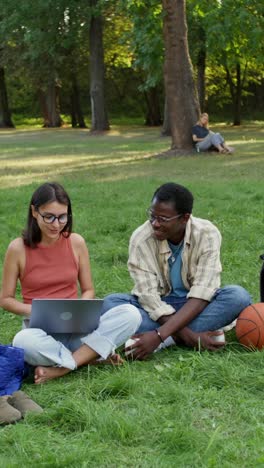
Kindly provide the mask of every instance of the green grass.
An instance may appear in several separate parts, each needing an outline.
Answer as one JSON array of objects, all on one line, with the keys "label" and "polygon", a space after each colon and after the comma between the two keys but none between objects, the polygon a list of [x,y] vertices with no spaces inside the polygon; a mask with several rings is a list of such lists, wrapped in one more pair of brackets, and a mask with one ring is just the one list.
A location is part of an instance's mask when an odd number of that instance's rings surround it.
[{"label": "green grass", "polygon": [[[42,415],[28,415],[25,420],[15,425],[0,428],[0,465],[5,468],[37,466],[52,467],[264,467],[264,415],[263,398],[264,376],[264,353],[248,352],[237,343],[234,332],[229,332],[227,349],[216,354],[176,348],[157,353],[146,362],[126,363],[122,368],[100,367],[83,368],[60,379],[35,387],[29,379],[22,388],[45,409]],[[160,137],[159,130],[136,126],[114,126],[108,135],[90,137],[87,130],[58,129],[25,129],[1,131],[0,171],[1,175],[0,202],[0,258],[2,263],[9,241],[20,234],[25,222],[29,199],[34,189],[45,180],[58,180],[66,187],[72,199],[74,215],[74,229],[85,237],[89,248],[97,296],[101,297],[108,293],[130,291],[132,284],[126,268],[128,240],[133,230],[145,220],[145,212],[155,187],[167,181],[176,181],[189,187],[195,195],[194,215],[212,220],[220,229],[223,237],[222,256],[223,271],[222,284],[241,284],[249,290],[255,302],[259,301],[259,255],[264,252],[263,213],[264,132],[261,123],[254,122],[238,128],[227,127],[220,123],[215,126],[236,149],[234,155],[193,154],[172,159],[152,157],[169,147],[171,139]],[[7,344],[20,327],[20,318],[0,311],[0,341]]]}]

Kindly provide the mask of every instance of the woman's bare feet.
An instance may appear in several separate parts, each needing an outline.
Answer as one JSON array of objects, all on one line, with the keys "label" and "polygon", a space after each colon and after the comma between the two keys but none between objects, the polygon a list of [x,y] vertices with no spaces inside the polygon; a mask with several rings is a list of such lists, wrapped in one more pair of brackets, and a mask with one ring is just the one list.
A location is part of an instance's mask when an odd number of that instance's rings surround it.
[{"label": "woman's bare feet", "polygon": [[232,147],[227,146],[226,149],[226,153],[230,154],[234,152],[234,148]]},{"label": "woman's bare feet", "polygon": [[106,362],[109,361],[109,363],[115,366],[118,366],[123,364],[124,363],[124,359],[122,359],[120,355],[116,353],[112,355],[106,360]]},{"label": "woman's bare feet", "polygon": [[[39,366],[35,368],[35,372],[34,376],[35,384],[41,384],[49,380],[61,377],[72,371],[70,369],[62,367],[49,367]],[[110,356],[105,360],[96,360],[92,361],[87,365],[110,364],[116,366],[123,365],[124,361],[119,354],[114,354]]]},{"label": "woman's bare feet", "polygon": [[62,367],[51,367],[38,366],[35,370],[34,381],[35,379],[35,384],[40,384],[45,382],[62,376],[65,375],[71,371],[70,369]]}]

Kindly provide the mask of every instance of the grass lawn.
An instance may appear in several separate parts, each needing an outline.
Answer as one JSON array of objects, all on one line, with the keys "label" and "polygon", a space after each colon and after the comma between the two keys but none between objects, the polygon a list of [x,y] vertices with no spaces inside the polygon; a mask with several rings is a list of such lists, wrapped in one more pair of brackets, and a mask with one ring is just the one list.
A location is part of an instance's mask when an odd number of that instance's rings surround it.
[{"label": "grass lawn", "polygon": [[[42,415],[30,415],[15,425],[0,428],[0,468],[37,466],[57,467],[264,467],[264,406],[263,399],[264,377],[264,353],[248,352],[237,343],[234,332],[229,332],[226,349],[216,354],[176,348],[157,353],[146,362],[127,363],[119,369],[108,367],[85,367],[58,380],[37,387],[28,380],[22,388],[45,409]],[[223,273],[222,284],[240,284],[249,290],[255,303],[259,301],[259,273],[261,265],[259,255],[264,252],[263,210],[264,131],[260,121],[236,128],[214,125],[237,151],[232,155],[193,154],[173,159],[152,157],[170,147],[170,139],[160,137],[159,130],[133,126],[114,126],[108,135],[90,137],[87,130],[58,129],[36,129],[4,130],[0,131],[0,170],[1,176],[0,199],[0,271],[8,243],[20,234],[25,223],[30,196],[37,186],[47,180],[57,180],[65,186],[72,199],[75,230],[84,236],[88,244],[97,296],[102,297],[108,293],[130,291],[132,284],[126,268],[128,240],[133,230],[145,220],[145,212],[155,189],[164,182],[173,181],[186,185],[195,196],[194,215],[209,219],[217,225],[223,235],[222,254]],[[0,315],[0,343],[9,343],[20,327],[21,319],[1,310]]]}]

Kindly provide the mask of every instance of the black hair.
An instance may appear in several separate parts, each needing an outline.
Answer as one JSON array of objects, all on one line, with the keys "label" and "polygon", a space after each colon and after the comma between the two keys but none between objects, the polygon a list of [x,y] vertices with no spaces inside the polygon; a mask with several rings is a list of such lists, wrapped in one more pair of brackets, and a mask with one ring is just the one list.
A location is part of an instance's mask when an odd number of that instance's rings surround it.
[{"label": "black hair", "polygon": [[193,196],[191,192],[186,188],[180,185],[171,182],[164,184],[158,188],[155,192],[153,196],[152,201],[156,200],[159,202],[172,203],[176,212],[179,214],[192,213],[193,203]]},{"label": "black hair", "polygon": [[59,183],[53,182],[51,183],[45,183],[40,186],[36,190],[33,194],[29,206],[27,223],[26,227],[22,233],[22,237],[25,244],[26,245],[34,249],[41,240],[41,231],[36,220],[32,214],[32,205],[37,211],[42,205],[56,201],[60,203],[68,206],[68,220],[61,233],[65,237],[69,237],[72,231],[72,222],[73,224],[71,202],[69,197],[67,193]]}]

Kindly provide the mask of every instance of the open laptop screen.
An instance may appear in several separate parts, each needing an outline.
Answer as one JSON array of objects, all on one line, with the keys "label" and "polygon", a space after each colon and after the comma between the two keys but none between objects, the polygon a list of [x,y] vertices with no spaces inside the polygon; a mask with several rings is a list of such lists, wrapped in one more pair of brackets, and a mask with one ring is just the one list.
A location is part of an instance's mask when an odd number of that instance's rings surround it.
[{"label": "open laptop screen", "polygon": [[56,333],[69,333],[88,334],[95,330],[98,326],[102,307],[103,299],[34,299],[32,302],[32,309],[29,324],[29,328],[40,328],[49,334]]}]

